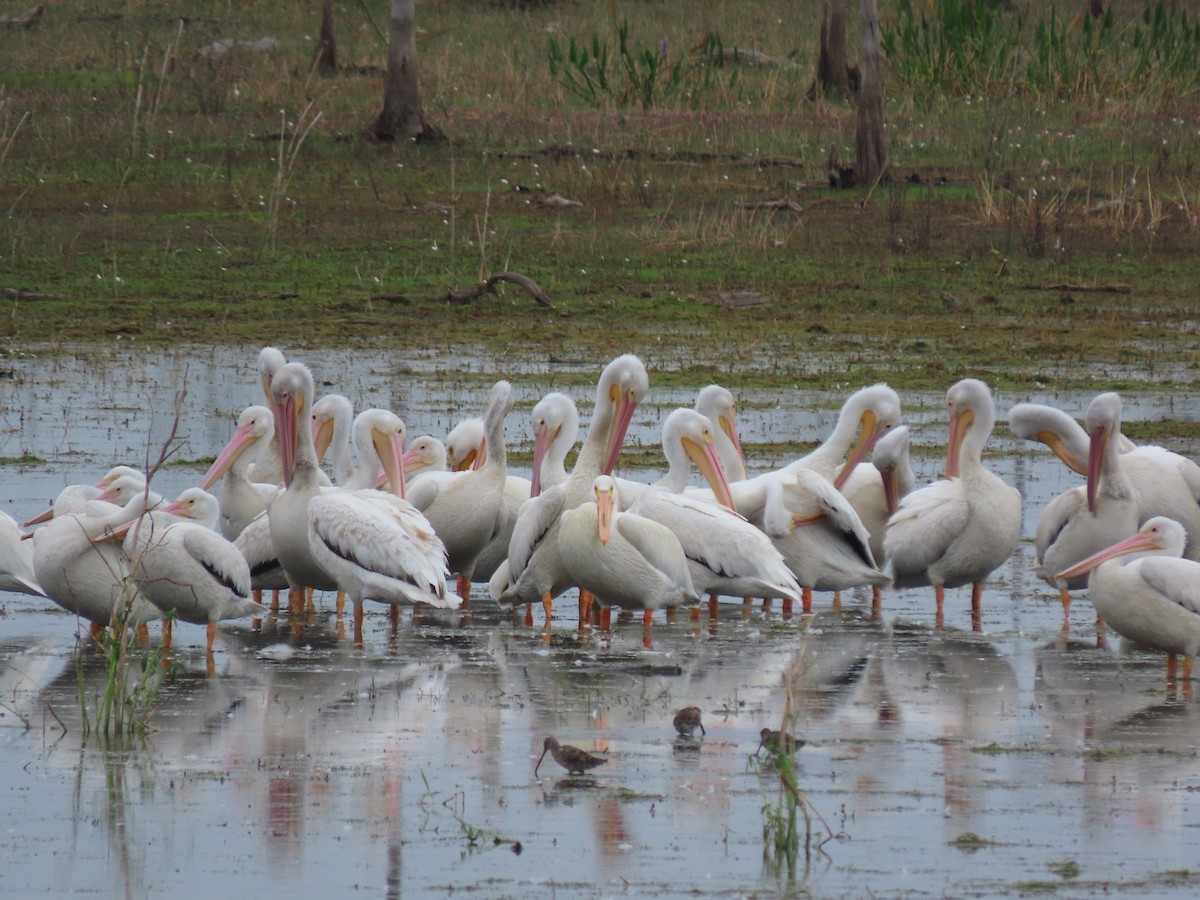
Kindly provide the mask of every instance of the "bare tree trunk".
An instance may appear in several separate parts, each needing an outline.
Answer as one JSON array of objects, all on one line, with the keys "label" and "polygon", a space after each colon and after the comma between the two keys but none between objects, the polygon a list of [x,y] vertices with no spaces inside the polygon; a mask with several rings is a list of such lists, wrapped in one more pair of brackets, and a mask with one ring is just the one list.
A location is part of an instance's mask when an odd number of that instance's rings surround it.
[{"label": "bare tree trunk", "polygon": [[318,43],[314,51],[313,64],[317,70],[325,74],[332,74],[337,72],[338,66],[333,25],[332,0],[326,0],[323,4],[320,30]]},{"label": "bare tree trunk", "polygon": [[821,85],[827,91],[837,91],[843,96],[848,96],[850,92],[849,73],[846,50],[846,0],[832,0],[828,34],[828,45],[825,51],[828,64],[828,80]]},{"label": "bare tree trunk", "polygon": [[1089,12],[1093,18],[1101,18],[1104,16],[1105,12],[1103,0],[1090,0],[1089,5]]},{"label": "bare tree trunk", "polygon": [[880,39],[876,0],[860,0],[860,20],[863,46],[862,61],[862,81],[859,93],[856,129],[856,173],[860,184],[874,185],[885,173],[889,160],[889,153],[883,120],[881,57]]},{"label": "bare tree trunk", "polygon": [[402,136],[421,141],[436,140],[442,135],[425,119],[420,98],[415,37],[415,0],[392,0],[389,21],[389,47],[383,106],[369,129],[370,134],[381,140],[393,140]]}]

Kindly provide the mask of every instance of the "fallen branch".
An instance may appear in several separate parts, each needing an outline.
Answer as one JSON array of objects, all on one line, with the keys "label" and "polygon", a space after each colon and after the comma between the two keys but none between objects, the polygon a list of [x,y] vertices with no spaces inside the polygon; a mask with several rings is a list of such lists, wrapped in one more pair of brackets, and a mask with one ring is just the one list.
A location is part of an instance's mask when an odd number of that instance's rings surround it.
[{"label": "fallen branch", "polygon": [[510,272],[500,272],[492,275],[484,281],[470,288],[456,291],[452,291],[445,295],[445,299],[452,303],[467,303],[478,299],[485,295],[495,293],[495,285],[500,282],[506,282],[515,284],[523,288],[542,306],[551,310],[556,311],[546,294],[533,279],[520,273]]},{"label": "fallen branch", "polygon": [[40,301],[41,300],[60,300],[69,299],[69,295],[28,291],[20,289],[7,288],[0,290],[0,295],[8,299]]},{"label": "fallen branch", "polygon": [[1057,283],[1045,285],[1024,285],[1025,289],[1045,291],[1088,292],[1127,294],[1133,294],[1132,286],[1119,284],[1107,285],[1078,285],[1067,283]]},{"label": "fallen branch", "polygon": [[44,12],[44,5],[39,5],[30,9],[18,16],[0,16],[0,28],[21,28],[28,27],[39,21]]}]

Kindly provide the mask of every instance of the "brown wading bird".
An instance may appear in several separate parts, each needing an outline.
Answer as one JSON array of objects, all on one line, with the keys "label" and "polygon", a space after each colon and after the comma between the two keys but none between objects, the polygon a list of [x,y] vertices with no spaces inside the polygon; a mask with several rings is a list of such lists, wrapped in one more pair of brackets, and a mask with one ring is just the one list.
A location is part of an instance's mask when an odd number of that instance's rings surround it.
[{"label": "brown wading bird", "polygon": [[679,710],[674,717],[673,724],[677,732],[684,737],[692,737],[696,728],[700,729],[702,736],[707,735],[701,721],[701,712],[698,707],[690,706]]},{"label": "brown wading bird", "polygon": [[785,732],[763,728],[760,733],[760,743],[756,751],[755,756],[765,747],[770,751],[787,754],[792,754],[804,746],[805,741],[795,737]]},{"label": "brown wading bird", "polygon": [[535,766],[535,778],[546,753],[550,752],[557,763],[568,771],[568,775],[582,774],[588,770],[606,763],[607,759],[595,756],[579,748],[569,745],[561,745],[554,737],[545,737],[543,753]]}]

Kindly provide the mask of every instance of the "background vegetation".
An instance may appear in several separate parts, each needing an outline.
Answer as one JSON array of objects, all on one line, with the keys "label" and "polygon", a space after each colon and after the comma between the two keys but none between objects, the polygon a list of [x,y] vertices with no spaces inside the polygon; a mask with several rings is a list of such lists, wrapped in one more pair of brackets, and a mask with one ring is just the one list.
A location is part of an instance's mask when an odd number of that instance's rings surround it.
[{"label": "background vegetation", "polygon": [[[1200,284],[1200,35],[1193,5],[1113,1],[1099,20],[1080,14],[1088,4],[881,0],[891,182],[835,190],[829,176],[854,158],[853,103],[810,94],[822,8],[810,0],[757,3],[710,0],[503,2],[424,0],[416,5],[425,114],[448,138],[439,144],[376,143],[361,136],[381,100],[388,0],[347,0],[334,5],[339,71],[326,77],[311,71],[321,3],[284,0],[115,0],[50,5],[37,27],[0,31],[0,297],[0,338],[10,351],[123,334],[142,340],[368,342],[427,348],[466,342],[507,342],[517,354],[590,359],[660,341],[706,350],[681,377],[738,366],[744,378],[789,385],[886,377],[904,386],[940,388],[965,372],[1009,384],[1136,386],[1148,378],[1191,390],[1197,381],[1196,298]],[[447,297],[502,269],[528,274],[547,292],[551,310],[514,285],[467,302]],[[278,43],[220,53],[217,40]],[[850,59],[858,58],[857,3],[852,3]]]}]

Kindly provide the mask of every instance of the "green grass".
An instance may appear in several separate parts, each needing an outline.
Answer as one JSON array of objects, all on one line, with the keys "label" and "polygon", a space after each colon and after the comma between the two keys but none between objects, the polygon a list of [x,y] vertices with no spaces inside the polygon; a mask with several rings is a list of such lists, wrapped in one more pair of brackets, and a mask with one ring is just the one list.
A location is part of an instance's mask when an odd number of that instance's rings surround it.
[{"label": "green grass", "polygon": [[[1161,387],[1194,391],[1200,371],[1193,306],[1200,284],[1199,91],[1174,77],[1123,90],[1124,56],[1082,91],[1074,75],[1041,89],[988,82],[969,93],[902,79],[899,58],[884,68],[894,187],[839,192],[827,186],[827,160],[853,160],[853,105],[809,100],[820,4],[674,0],[618,5],[634,51],[667,43],[669,61],[684,61],[678,87],[654,92],[651,103],[583,102],[550,73],[548,40],[618,43],[608,4],[546,3],[525,11],[468,0],[419,6],[419,51],[425,112],[450,140],[436,145],[374,144],[359,136],[379,102],[384,2],[334,5],[342,73],[326,79],[307,72],[318,15],[278,0],[190,3],[186,29],[160,5],[82,3],[0,43],[0,261],[0,339],[11,348],[122,332],[144,341],[358,341],[407,347],[439,346],[448,340],[505,344],[521,354],[576,355],[709,344],[760,386],[829,388],[879,379],[912,389],[939,389],[963,374],[982,375],[1004,390]],[[555,304],[551,314],[513,286],[469,304],[448,304],[446,294],[505,267],[536,278]],[[322,118],[302,143],[277,215],[271,212],[281,125],[290,140],[308,103]],[[753,48],[795,66],[705,68],[698,49],[711,34],[725,47]],[[282,43],[273,53],[207,60],[200,51],[217,38],[255,39],[270,34]],[[1140,2],[1115,2],[1112,14],[1125,35],[1143,27]],[[769,305],[731,310],[716,302],[721,291],[757,291]],[[560,211],[538,202],[551,192],[584,204]],[[662,378],[720,378],[685,364]],[[1062,2],[1056,22],[1070,23],[1080,4]],[[788,212],[754,208],[780,198],[795,204]],[[1170,18],[1154,26],[1179,39],[1182,28]],[[849,56],[859,56],[853,21]]]}]

